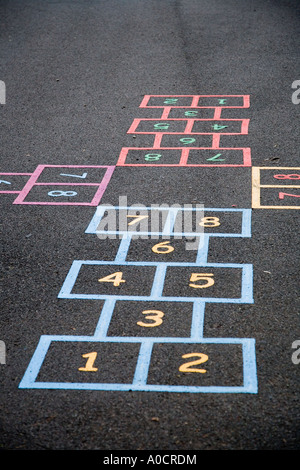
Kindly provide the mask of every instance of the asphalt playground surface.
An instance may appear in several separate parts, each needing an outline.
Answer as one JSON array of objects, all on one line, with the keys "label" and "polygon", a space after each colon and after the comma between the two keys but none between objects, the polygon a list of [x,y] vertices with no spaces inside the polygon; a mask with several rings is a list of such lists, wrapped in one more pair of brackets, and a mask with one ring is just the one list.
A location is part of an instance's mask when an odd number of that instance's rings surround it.
[{"label": "asphalt playground surface", "polygon": [[[70,450],[129,451],[193,452],[207,450],[299,450],[299,354],[294,346],[299,339],[299,202],[300,188],[299,133],[300,104],[293,100],[293,84],[299,77],[300,4],[295,0],[61,0],[0,0],[0,79],[6,86],[5,104],[0,105],[1,310],[0,331],[2,350],[0,369],[0,450]],[[121,237],[102,238],[90,229],[99,205],[118,207],[121,199],[131,206],[206,207],[204,227],[206,251],[186,250],[185,239],[144,237],[121,244]],[[167,240],[170,251],[152,247]],[[247,120],[246,132],[241,133],[239,120]],[[144,220],[149,221],[154,212],[148,212]],[[124,161],[119,155],[129,148]],[[128,217],[134,228],[138,220]]]}]

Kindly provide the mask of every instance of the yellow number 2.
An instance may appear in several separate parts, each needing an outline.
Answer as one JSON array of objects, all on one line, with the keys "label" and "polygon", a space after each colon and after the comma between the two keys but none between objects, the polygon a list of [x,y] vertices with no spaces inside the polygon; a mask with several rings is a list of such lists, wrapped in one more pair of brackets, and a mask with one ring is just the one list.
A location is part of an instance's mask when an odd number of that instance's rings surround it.
[{"label": "yellow number 2", "polygon": [[201,364],[207,361],[209,357],[205,354],[201,353],[190,353],[182,356],[183,359],[188,358],[195,357],[199,357],[199,359],[182,364],[179,368],[180,373],[181,372],[189,372],[204,373],[208,372],[204,369],[192,368],[190,367],[193,366]]}]

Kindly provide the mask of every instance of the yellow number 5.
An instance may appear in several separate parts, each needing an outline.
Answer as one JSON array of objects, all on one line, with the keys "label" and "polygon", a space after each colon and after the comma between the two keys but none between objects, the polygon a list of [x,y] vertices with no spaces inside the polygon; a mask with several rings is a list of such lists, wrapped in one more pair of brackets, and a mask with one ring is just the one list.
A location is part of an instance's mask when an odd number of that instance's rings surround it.
[{"label": "yellow number 5", "polygon": [[[215,281],[211,278],[215,275],[211,273],[192,273],[190,279],[190,281],[189,286],[195,288],[205,288],[209,287],[213,285]],[[203,284],[195,284],[196,281],[204,281],[207,283]]]}]

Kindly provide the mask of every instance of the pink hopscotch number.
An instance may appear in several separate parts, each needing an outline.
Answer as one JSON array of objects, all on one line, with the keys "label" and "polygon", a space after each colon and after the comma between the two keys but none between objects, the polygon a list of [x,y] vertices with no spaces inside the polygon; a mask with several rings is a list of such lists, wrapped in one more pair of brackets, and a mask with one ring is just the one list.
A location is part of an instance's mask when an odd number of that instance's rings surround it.
[{"label": "pink hopscotch number", "polygon": [[294,197],[299,198],[300,196],[300,195],[298,195],[287,193],[279,192],[279,199],[281,199],[281,200],[285,198],[285,196],[290,197]]}]

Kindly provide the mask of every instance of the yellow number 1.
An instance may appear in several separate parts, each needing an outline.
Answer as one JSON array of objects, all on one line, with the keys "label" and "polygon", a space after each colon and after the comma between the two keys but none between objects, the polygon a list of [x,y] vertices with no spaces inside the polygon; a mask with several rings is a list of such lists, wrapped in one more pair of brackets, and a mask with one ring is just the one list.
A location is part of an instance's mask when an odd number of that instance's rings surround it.
[{"label": "yellow number 1", "polygon": [[94,363],[96,359],[97,355],[97,352],[90,352],[92,353],[83,354],[82,357],[88,359],[85,366],[83,367],[78,368],[79,371],[91,372],[95,372],[99,369],[94,367]]}]

